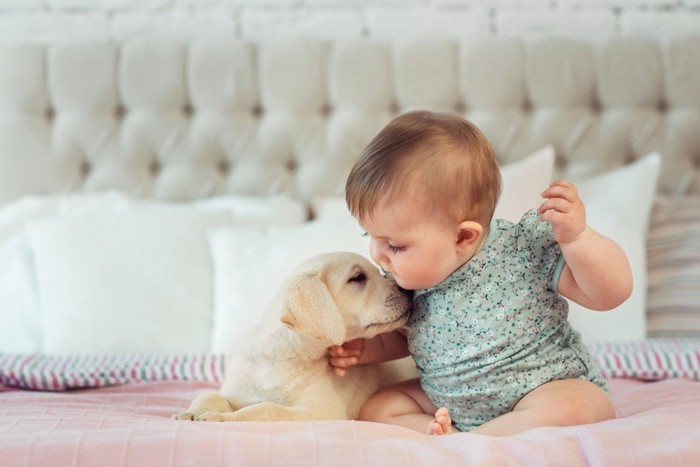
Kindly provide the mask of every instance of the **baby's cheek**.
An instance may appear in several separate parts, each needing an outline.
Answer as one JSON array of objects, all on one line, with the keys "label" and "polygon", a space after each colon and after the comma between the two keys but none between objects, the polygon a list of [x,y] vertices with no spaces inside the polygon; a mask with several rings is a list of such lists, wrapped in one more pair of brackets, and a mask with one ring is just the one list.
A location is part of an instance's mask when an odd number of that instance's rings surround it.
[{"label": "baby's cheek", "polygon": [[409,290],[415,290],[421,288],[420,282],[419,278],[414,277],[409,275],[410,276],[402,276],[396,275],[395,279],[398,285],[404,289]]}]

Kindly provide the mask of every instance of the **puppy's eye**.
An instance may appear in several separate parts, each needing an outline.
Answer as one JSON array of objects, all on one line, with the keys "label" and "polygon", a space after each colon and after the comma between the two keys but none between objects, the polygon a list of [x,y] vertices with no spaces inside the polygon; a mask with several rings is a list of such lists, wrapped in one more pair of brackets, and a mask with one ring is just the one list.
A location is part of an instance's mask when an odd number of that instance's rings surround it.
[{"label": "puppy's eye", "polygon": [[348,281],[348,283],[359,283],[361,284],[365,282],[367,278],[365,274],[366,273],[360,272],[351,277]]}]

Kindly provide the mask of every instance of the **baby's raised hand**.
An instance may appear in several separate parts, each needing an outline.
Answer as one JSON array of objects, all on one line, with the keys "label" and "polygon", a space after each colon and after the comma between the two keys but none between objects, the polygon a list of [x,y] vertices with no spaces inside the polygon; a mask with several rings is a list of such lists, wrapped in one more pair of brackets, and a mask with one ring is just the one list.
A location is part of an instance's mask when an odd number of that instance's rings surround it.
[{"label": "baby's raised hand", "polygon": [[560,244],[565,244],[576,240],[586,227],[585,206],[579,197],[577,189],[572,183],[562,180],[558,180],[551,183],[549,187],[542,193],[542,197],[547,199],[539,206],[540,220],[552,223],[553,233],[556,241]]},{"label": "baby's raised hand", "polygon": [[357,365],[364,349],[365,339],[356,339],[344,343],[340,346],[330,346],[327,353],[330,364],[337,376],[344,376],[346,373],[346,368]]}]

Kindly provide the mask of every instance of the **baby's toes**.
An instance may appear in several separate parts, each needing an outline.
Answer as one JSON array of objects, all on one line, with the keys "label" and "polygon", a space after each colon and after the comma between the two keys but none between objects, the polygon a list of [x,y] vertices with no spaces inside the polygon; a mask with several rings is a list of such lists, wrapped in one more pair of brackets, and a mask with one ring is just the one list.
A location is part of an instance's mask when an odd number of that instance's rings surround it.
[{"label": "baby's toes", "polygon": [[438,426],[433,427],[433,433],[438,435],[447,434],[451,432],[452,425],[452,421],[447,408],[443,407],[437,410],[435,414],[435,418],[433,424]]}]

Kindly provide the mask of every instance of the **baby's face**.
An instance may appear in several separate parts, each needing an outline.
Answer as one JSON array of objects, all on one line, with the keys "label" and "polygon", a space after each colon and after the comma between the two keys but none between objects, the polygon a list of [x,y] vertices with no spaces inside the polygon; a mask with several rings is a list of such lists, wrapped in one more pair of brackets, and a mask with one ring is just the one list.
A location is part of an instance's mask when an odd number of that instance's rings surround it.
[{"label": "baby's face", "polygon": [[463,264],[466,260],[456,247],[458,239],[459,224],[449,225],[420,207],[420,203],[410,200],[399,200],[380,204],[364,222],[362,226],[370,238],[369,252],[373,260],[395,279],[399,286],[408,290],[423,289],[432,287],[440,283]]}]

